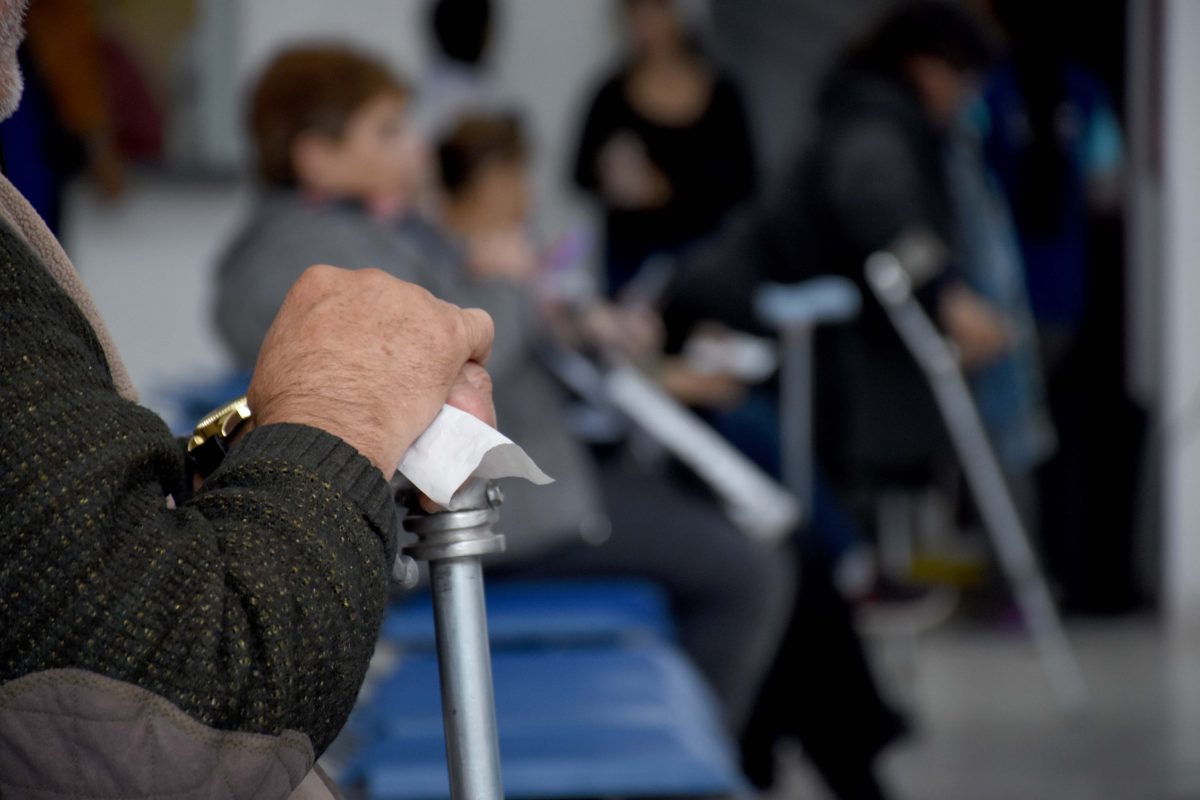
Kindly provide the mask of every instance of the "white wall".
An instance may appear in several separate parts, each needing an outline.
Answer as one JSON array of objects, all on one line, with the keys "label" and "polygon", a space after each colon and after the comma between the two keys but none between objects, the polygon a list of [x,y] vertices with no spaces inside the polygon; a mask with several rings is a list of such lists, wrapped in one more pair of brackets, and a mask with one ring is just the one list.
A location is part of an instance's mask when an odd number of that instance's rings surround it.
[{"label": "white wall", "polygon": [[229,240],[248,206],[246,193],[231,182],[191,185],[137,177],[119,203],[100,202],[88,187],[77,186],[68,200],[69,220],[62,239],[106,322],[144,404],[182,427],[185,421],[172,418],[175,406],[166,393],[177,386],[212,380],[229,369],[227,357],[213,334],[210,316],[213,265],[221,247]]},{"label": "white wall", "polygon": [[317,0],[201,0],[193,58],[199,105],[197,127],[203,133],[193,145],[202,165],[223,170],[238,169],[243,163],[246,150],[243,132],[244,95],[255,75],[277,50],[300,39],[349,42],[383,57],[405,74],[413,75],[423,61],[424,3],[417,0],[349,0],[345,3],[321,2]]},{"label": "white wall", "polygon": [[[268,58],[282,47],[299,40],[332,39],[354,44],[383,57],[412,80],[418,77],[427,60],[427,0],[348,0],[343,4],[318,0],[205,0],[202,6],[200,50],[206,107],[201,117],[206,133],[202,146],[208,163],[223,167],[243,164],[246,151],[241,122],[244,92]],[[539,148],[537,177],[544,227],[554,233],[579,210],[564,181],[586,92],[615,50],[616,31],[612,3],[607,0],[511,0],[496,4],[496,28],[491,61],[502,94],[527,115]]]},{"label": "white wall", "polygon": [[1167,0],[1165,7],[1165,80],[1163,244],[1163,325],[1165,390],[1161,412],[1166,425],[1164,465],[1166,478],[1165,517],[1167,604],[1174,629],[1200,637],[1200,46],[1200,3],[1195,0]]},{"label": "white wall", "polygon": [[567,184],[569,166],[590,89],[599,80],[617,48],[617,33],[611,0],[510,0],[497,4],[502,12],[495,51],[495,65],[503,95],[514,99],[525,112],[536,139],[538,164],[537,176],[540,228],[551,237],[581,212],[578,200]]},{"label": "white wall", "polygon": [[386,58],[396,67],[413,76],[424,60],[425,3],[418,0],[348,0],[340,3],[323,0],[244,0],[237,4],[236,50],[234,57],[242,87],[277,49],[296,40],[334,40],[356,44]]},{"label": "white wall", "polygon": [[1163,190],[1160,157],[1161,132],[1158,118],[1162,92],[1160,68],[1163,55],[1157,37],[1163,32],[1154,30],[1159,18],[1152,3],[1131,3],[1127,11],[1127,38],[1129,58],[1126,73],[1128,79],[1126,109],[1129,146],[1127,196],[1129,234],[1126,247],[1129,347],[1128,383],[1132,396],[1147,407],[1155,407],[1161,398],[1162,380],[1162,319],[1161,315],[1162,215]]}]

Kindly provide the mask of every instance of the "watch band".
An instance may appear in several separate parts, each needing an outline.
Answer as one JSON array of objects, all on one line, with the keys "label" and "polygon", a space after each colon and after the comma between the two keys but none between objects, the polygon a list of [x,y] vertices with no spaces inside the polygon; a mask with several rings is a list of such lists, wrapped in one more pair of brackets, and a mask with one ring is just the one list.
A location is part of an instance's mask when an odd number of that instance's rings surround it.
[{"label": "watch band", "polygon": [[195,472],[202,478],[206,478],[219,466],[228,450],[231,441],[241,427],[253,417],[245,395],[216,409],[203,417],[196,426],[187,444],[187,453]]}]

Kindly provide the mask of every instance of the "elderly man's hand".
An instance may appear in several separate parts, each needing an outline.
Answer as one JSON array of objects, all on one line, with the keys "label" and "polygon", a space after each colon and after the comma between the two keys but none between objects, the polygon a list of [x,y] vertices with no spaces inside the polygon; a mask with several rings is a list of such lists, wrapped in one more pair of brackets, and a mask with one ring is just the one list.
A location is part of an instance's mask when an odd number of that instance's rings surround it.
[{"label": "elderly man's hand", "polygon": [[447,402],[495,425],[490,380],[484,368],[492,346],[493,328],[490,316],[478,309],[463,309],[434,298],[428,291],[377,270],[348,271],[328,266],[314,266],[307,270],[289,292],[262,345],[247,397],[258,425],[289,422],[315,426],[344,439],[390,477],[407,449]]}]

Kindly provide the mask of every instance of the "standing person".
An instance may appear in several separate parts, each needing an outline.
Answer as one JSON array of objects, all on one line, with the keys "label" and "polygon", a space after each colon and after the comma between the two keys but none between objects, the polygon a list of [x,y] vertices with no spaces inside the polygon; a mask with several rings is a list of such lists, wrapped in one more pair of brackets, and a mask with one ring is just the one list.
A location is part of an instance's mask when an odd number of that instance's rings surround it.
[{"label": "standing person", "polygon": [[[374,651],[396,548],[397,516],[388,480],[406,451],[447,401],[494,422],[485,362],[492,347],[492,321],[480,310],[462,310],[378,271],[352,272],[322,265],[304,270],[286,296],[260,348],[248,396],[252,419],[223,440],[224,460],[201,468],[157,416],[140,405],[115,347],[67,256],[27,202],[0,177],[0,402],[6,410],[0,426],[0,791],[4,797],[181,797],[332,798],[334,793],[312,766],[346,721]],[[24,3],[0,0],[0,118],[14,112],[22,93],[17,54]]]},{"label": "standing person", "polygon": [[996,172],[1012,210],[1025,267],[1032,307],[1048,369],[1055,373],[1072,346],[1082,324],[1089,291],[1091,254],[1089,236],[1098,222],[1119,214],[1124,156],[1123,137],[1108,94],[1098,78],[1068,58],[1063,45],[1069,31],[1063,12],[1036,11],[1025,3],[996,0],[995,13],[1013,41],[1010,55],[990,76],[983,94],[987,116],[984,145],[990,167]]},{"label": "standing person", "polygon": [[[958,5],[938,0],[916,0],[894,6],[863,39],[847,48],[829,76],[820,99],[814,140],[805,148],[779,196],[713,246],[680,259],[676,279],[668,294],[671,313],[680,319],[719,320],[748,331],[759,328],[752,301],[756,287],[765,281],[794,282],[826,272],[848,277],[861,287],[865,304],[857,321],[818,332],[816,348],[816,430],[819,461],[842,492],[927,484],[932,466],[949,456],[949,439],[924,375],[865,284],[864,265],[871,253],[891,249],[901,260],[920,300],[954,343],[968,372],[997,362],[1011,347],[1008,319],[967,284],[955,246],[955,211],[946,172],[946,148],[951,130],[990,58],[991,46],[975,19]],[[795,733],[837,797],[874,798],[887,796],[874,767],[878,753],[897,736],[896,720],[877,695],[860,694],[851,710],[828,693],[815,695],[791,717],[780,713],[779,693],[801,680],[824,680],[826,664],[805,661],[812,646],[800,633],[814,628],[796,619],[759,704],[752,732],[762,740]],[[800,584],[818,589],[827,576],[809,561]],[[860,652],[838,674],[867,671]],[[765,785],[773,777],[763,768],[754,777]]]},{"label": "standing person", "polygon": [[6,175],[31,203],[53,233],[60,232],[64,200],[68,184],[86,167],[94,183],[109,198],[117,198],[125,188],[124,159],[117,145],[115,113],[108,90],[103,43],[95,5],[87,0],[40,0],[30,9],[26,23],[28,36],[19,53],[26,82],[25,99],[14,115],[0,125],[0,136],[6,156]]},{"label": "standing person", "polygon": [[955,206],[955,244],[964,281],[1006,316],[1010,345],[1001,357],[972,371],[969,380],[972,393],[1028,532],[1037,539],[1038,505],[1035,470],[1056,448],[1056,437],[1046,402],[1036,331],[1031,311],[1017,236],[1008,207],[994,177],[983,160],[977,132],[964,124],[948,145],[946,169],[950,194]]},{"label": "standing person", "polygon": [[1136,490],[1145,414],[1127,394],[1125,370],[1123,227],[1121,200],[1124,165],[1123,136],[1109,94],[1101,80],[1071,55],[1077,19],[1059,3],[1040,10],[1018,1],[994,0],[994,11],[1010,39],[1010,53],[985,86],[985,155],[1000,181],[1016,225],[1047,382],[1050,407],[1060,446],[1038,475],[1042,514],[1040,524],[1049,573],[1059,588],[1064,605],[1085,611],[1118,612],[1135,607],[1143,601],[1135,569]]},{"label": "standing person", "polygon": [[755,167],[746,115],[736,86],[709,59],[684,24],[672,0],[621,0],[621,18],[629,40],[629,52],[618,72],[606,80],[595,95],[586,116],[575,161],[574,178],[578,185],[597,200],[604,212],[606,287],[610,296],[617,294],[651,256],[671,253],[715,230],[729,210],[751,195],[755,184]]},{"label": "standing person", "polygon": [[826,331],[818,340],[817,431],[822,461],[839,481],[898,478],[917,473],[949,448],[943,426],[924,377],[865,283],[863,268],[868,255],[888,248],[900,255],[920,298],[956,345],[967,371],[999,359],[1010,347],[1007,319],[965,283],[954,247],[955,219],[945,168],[948,138],[990,57],[991,46],[973,16],[945,1],[918,0],[896,6],[870,34],[848,48],[830,75],[819,99],[816,137],[803,151],[783,190],[761,212],[729,232],[718,245],[684,259],[670,296],[671,314],[682,318],[723,320],[746,331],[758,327],[751,302],[755,286],[764,281],[795,282],[824,272],[843,275],[862,287],[865,308],[857,322]]}]

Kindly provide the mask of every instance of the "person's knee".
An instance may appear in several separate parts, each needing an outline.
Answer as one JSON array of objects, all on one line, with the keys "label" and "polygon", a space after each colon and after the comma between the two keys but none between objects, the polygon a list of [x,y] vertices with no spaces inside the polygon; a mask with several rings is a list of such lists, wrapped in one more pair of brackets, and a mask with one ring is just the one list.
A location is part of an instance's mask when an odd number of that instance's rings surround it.
[{"label": "person's knee", "polygon": [[798,584],[794,560],[784,548],[766,546],[761,543],[747,540],[741,558],[735,563],[726,563],[722,567],[731,601],[736,603],[748,614],[757,619],[785,619],[791,610]]},{"label": "person's knee", "polygon": [[786,620],[790,616],[798,589],[798,571],[794,556],[785,548],[761,548],[760,557],[764,563],[762,567],[762,581],[770,588],[764,600],[766,607],[766,613],[770,613],[774,619]]}]

